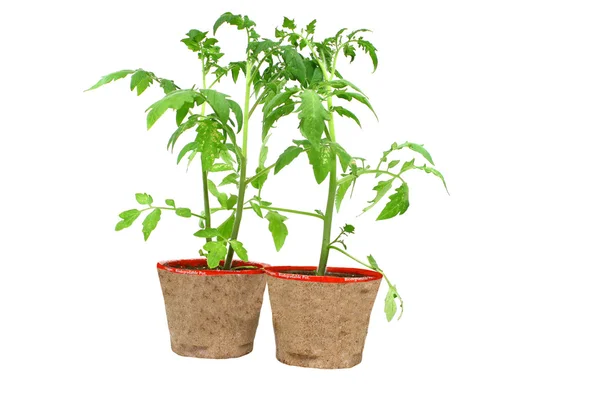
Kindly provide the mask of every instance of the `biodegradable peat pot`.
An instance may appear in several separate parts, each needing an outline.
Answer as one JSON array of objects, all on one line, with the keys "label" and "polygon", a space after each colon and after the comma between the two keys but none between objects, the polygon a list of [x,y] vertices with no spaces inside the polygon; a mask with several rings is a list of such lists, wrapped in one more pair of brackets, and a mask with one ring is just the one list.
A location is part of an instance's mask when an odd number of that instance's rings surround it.
[{"label": "biodegradable peat pot", "polygon": [[233,267],[253,266],[259,269],[235,270],[212,270],[207,268],[206,259],[188,259],[160,262],[157,266],[165,304],[172,349],[177,355],[202,358],[231,358],[243,356],[251,352],[258,323],[266,281],[263,269],[267,264],[234,260]]},{"label": "biodegradable peat pot", "polygon": [[314,274],[316,267],[266,267],[269,295],[271,302],[276,343],[276,357],[282,363],[303,367],[335,369],[353,367],[361,362],[371,312],[382,277],[378,272],[362,269],[328,267],[326,276],[303,275],[311,270]]}]

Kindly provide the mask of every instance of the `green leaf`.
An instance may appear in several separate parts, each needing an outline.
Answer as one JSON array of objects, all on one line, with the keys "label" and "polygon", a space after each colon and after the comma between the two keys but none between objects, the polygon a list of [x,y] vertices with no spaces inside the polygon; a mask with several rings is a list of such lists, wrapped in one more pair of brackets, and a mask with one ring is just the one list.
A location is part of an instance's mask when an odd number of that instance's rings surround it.
[{"label": "green leaf", "polygon": [[153,197],[145,193],[137,193],[136,195],[135,193],[136,200],[139,204],[146,205],[151,205],[153,201]]},{"label": "green leaf", "polygon": [[421,166],[421,167],[416,166],[415,169],[419,169],[422,170],[427,173],[430,173],[436,176],[441,179],[446,190],[449,195],[449,192],[444,178],[442,174],[437,170],[433,168],[425,166]]},{"label": "green leaf", "polygon": [[194,236],[205,238],[219,237],[221,235],[220,234],[217,229],[213,228],[209,228],[207,229],[202,229],[193,234],[195,235]]},{"label": "green leaf", "polygon": [[165,201],[166,205],[173,207],[175,207],[175,201],[172,199],[168,199],[166,200]]},{"label": "green leaf", "polygon": [[227,207],[227,194],[219,192],[216,186],[213,181],[209,180],[208,181],[208,187],[209,191],[212,195],[216,197],[220,205],[225,208]]},{"label": "green leaf", "polygon": [[232,213],[222,224],[217,227],[217,231],[219,232],[220,236],[224,238],[228,238],[231,237],[235,220],[235,213]]},{"label": "green leaf", "polygon": [[306,27],[306,32],[310,35],[314,34],[317,20],[315,19],[314,18]]},{"label": "green leaf", "polygon": [[397,311],[397,307],[395,299],[395,291],[390,288],[387,293],[386,297],[385,298],[384,311],[386,315],[387,321],[390,322],[396,313]]},{"label": "green leaf", "polygon": [[231,165],[223,163],[216,163],[215,165],[214,163],[210,169],[211,172],[221,172],[233,170],[233,168]]},{"label": "green leaf", "polygon": [[321,137],[325,129],[325,121],[330,120],[330,114],[323,106],[320,96],[314,90],[304,90],[300,96],[301,98],[301,104],[299,108],[300,130],[303,136],[310,141],[313,147],[320,147],[320,143]]},{"label": "green leaf", "polygon": [[391,218],[405,213],[409,206],[409,191],[407,183],[403,183],[400,187],[396,189],[396,193],[392,194],[389,198],[389,201],[384,208],[377,218],[377,220],[383,220]]},{"label": "green leaf", "polygon": [[261,218],[263,218],[262,210],[261,209],[259,205],[253,202],[250,203],[250,204],[255,213]]},{"label": "green leaf", "polygon": [[279,93],[274,96],[264,104],[263,109],[263,113],[265,116],[271,113],[272,110],[280,105],[285,103],[289,100],[291,96],[298,92],[300,89],[296,87],[288,88],[284,91]]},{"label": "green leaf", "polygon": [[347,117],[353,119],[358,125],[358,126],[362,128],[360,121],[356,115],[347,109],[343,107],[339,106],[334,106],[331,110],[337,113],[341,116]]},{"label": "green leaf", "polygon": [[368,41],[361,39],[358,40],[358,45],[364,52],[370,56],[374,68],[373,72],[375,72],[377,68],[378,64],[378,60],[376,52],[376,48],[373,45],[373,44]]},{"label": "green leaf", "polygon": [[236,205],[238,200],[238,196],[234,194],[229,197],[227,201],[227,207],[226,207],[228,210],[233,209]]},{"label": "green leaf", "polygon": [[234,184],[238,185],[238,179],[239,175],[235,172],[228,175],[223,179],[219,185],[219,187],[228,184]]},{"label": "green leaf", "polygon": [[242,243],[236,240],[229,240],[229,242],[231,246],[240,259],[247,262],[248,261],[248,257],[247,250],[244,248]]},{"label": "green leaf", "polygon": [[[415,168],[415,160],[414,158],[410,161],[408,161],[404,163],[401,169],[399,174],[401,174],[407,171]],[[392,164],[391,162],[390,165]]]},{"label": "green leaf", "polygon": [[165,94],[168,94],[178,89],[178,88],[172,80],[164,79],[160,79],[160,86],[163,90]]},{"label": "green leaf", "polygon": [[150,85],[153,81],[153,78],[151,74],[143,70],[138,70],[132,75],[131,79],[130,88],[132,91],[137,88],[137,96],[141,95]]},{"label": "green leaf", "polygon": [[422,155],[430,164],[435,165],[429,152],[421,145],[415,144],[417,143],[411,143],[407,142],[404,144],[400,146],[404,147],[405,146],[414,151]]},{"label": "green leaf", "polygon": [[199,143],[195,142],[191,142],[187,144],[181,149],[181,150],[177,158],[177,164],[179,164],[181,160],[188,152],[193,151],[194,151],[194,154],[198,152]]},{"label": "green leaf", "polygon": [[135,70],[122,70],[104,76],[94,85],[85,91],[95,90],[93,89],[95,89],[106,84],[123,78],[135,72]]},{"label": "green leaf", "polygon": [[301,147],[295,146],[290,146],[281,154],[276,162],[274,169],[274,174],[276,174],[282,169],[286,166],[290,164],[296,157],[304,151]]},{"label": "green leaf", "polygon": [[175,211],[176,215],[187,218],[190,218],[192,215],[191,210],[188,208],[177,208]]},{"label": "green leaf", "polygon": [[353,233],[355,232],[355,228],[354,226],[349,224],[345,224],[343,228],[343,231],[346,233]]},{"label": "green leaf", "polygon": [[[194,115],[190,116],[185,122],[181,123],[181,122],[185,116],[185,114],[181,119],[177,118],[178,126],[175,132],[171,136],[169,140],[167,145],[167,149],[173,151],[176,142],[181,135],[186,131],[194,127],[198,122],[198,116]],[[181,114],[179,113],[184,109],[186,116],[188,111],[185,107],[177,111],[177,114]]]},{"label": "green leaf", "polygon": [[346,194],[347,191],[350,187],[353,181],[354,180],[348,180],[346,181],[341,183],[338,187],[335,199],[335,204],[337,212],[339,212],[343,199]]},{"label": "green leaf", "polygon": [[284,222],[288,218],[274,211],[269,211],[265,217],[269,222],[268,228],[272,235],[277,252],[281,249],[285,242],[285,240],[288,234],[288,230]]},{"label": "green leaf", "polygon": [[375,206],[385,195],[391,188],[393,183],[394,179],[389,180],[381,181],[372,189],[377,192],[376,196],[373,200],[369,201],[370,205],[363,209],[363,213],[369,210]]},{"label": "green leaf", "polygon": [[228,99],[228,103],[230,108],[233,112],[236,118],[237,131],[238,133],[242,129],[243,121],[243,113],[241,108],[238,103],[232,100]]},{"label": "green leaf", "polygon": [[331,147],[327,146],[320,146],[317,150],[313,146],[307,147],[307,153],[310,163],[313,167],[314,176],[318,184],[322,183],[326,178],[330,171],[334,168],[336,160],[335,154]]},{"label": "green leaf", "polygon": [[262,137],[263,139],[267,136],[269,131],[277,120],[284,116],[288,115],[294,111],[295,105],[293,102],[289,102],[273,110],[269,115],[265,117],[263,115],[263,124]]},{"label": "green leaf", "polygon": [[130,227],[133,223],[139,216],[142,212],[136,209],[132,209],[123,212],[119,214],[119,216],[122,220],[118,222],[115,228],[116,231],[119,231],[125,228]]},{"label": "green leaf", "polygon": [[390,162],[389,161],[388,168],[389,169],[394,168],[395,166],[399,164],[400,161],[398,160],[394,160]]},{"label": "green leaf", "polygon": [[291,47],[286,47],[283,52],[283,57],[285,65],[286,70],[290,72],[294,78],[303,84],[307,81],[307,73],[303,58],[296,50]]},{"label": "green leaf", "polygon": [[230,12],[226,12],[223,14],[218,18],[213,26],[213,34],[216,34],[216,32],[220,26],[224,23],[229,23],[236,18],[239,18],[241,21],[241,16],[239,15],[235,15]]},{"label": "green leaf", "polygon": [[[211,89],[199,89],[200,93],[204,96],[206,100],[223,124],[227,124],[229,119],[230,109],[230,102],[233,102],[233,100],[229,100],[225,94],[216,91]],[[239,105],[236,106],[239,108]]]},{"label": "green leaf", "polygon": [[381,271],[376,261],[372,255],[370,255],[366,257],[372,269],[376,271]]},{"label": "green leaf", "polygon": [[343,171],[345,172],[347,169],[352,160],[352,158],[339,143],[333,142],[331,145],[334,151],[339,158]]},{"label": "green leaf", "polygon": [[[188,114],[190,109],[193,107],[193,103],[186,103],[185,105],[180,108],[176,111],[176,123],[179,129],[179,127],[182,123],[185,118]],[[191,116],[190,119],[192,119]]]},{"label": "green leaf", "polygon": [[349,87],[364,95],[364,92],[351,82],[347,80],[343,79],[337,79],[339,80],[334,80],[327,82],[328,85],[336,89],[341,89],[347,87]]},{"label": "green leaf", "polygon": [[142,231],[144,236],[144,240],[147,241],[151,233],[156,227],[160,219],[161,215],[161,209],[156,208],[148,214],[142,223]]},{"label": "green leaf", "polygon": [[207,252],[207,263],[210,268],[214,268],[218,267],[220,263],[225,257],[227,253],[227,248],[223,241],[212,241],[206,243],[203,247]]},{"label": "green leaf", "polygon": [[293,19],[290,19],[286,17],[284,17],[284,19],[282,27],[285,28],[292,30],[296,29],[296,25]]},{"label": "green leaf", "polygon": [[377,119],[378,119],[377,115],[374,110],[367,97],[359,93],[349,92],[341,90],[335,90],[332,94],[337,97],[348,101],[355,99],[369,108]]},{"label": "green leaf", "polygon": [[193,103],[198,96],[197,92],[188,88],[187,90],[177,90],[168,94],[160,100],[151,105],[146,111],[148,111],[147,120],[147,128],[150,129],[154,124],[169,108],[177,110],[183,107],[188,103]]},{"label": "green leaf", "polygon": [[214,120],[204,119],[198,124],[196,131],[198,134],[196,138],[198,145],[197,149],[201,152],[202,163],[204,170],[210,170],[223,149],[223,135],[219,130],[217,125]]}]

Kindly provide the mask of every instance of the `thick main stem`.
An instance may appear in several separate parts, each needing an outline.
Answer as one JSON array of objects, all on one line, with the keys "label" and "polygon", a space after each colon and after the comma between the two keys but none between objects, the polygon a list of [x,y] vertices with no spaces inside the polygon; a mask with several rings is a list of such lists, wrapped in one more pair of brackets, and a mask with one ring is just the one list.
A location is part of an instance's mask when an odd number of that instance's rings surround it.
[{"label": "thick main stem", "polygon": [[[335,197],[337,185],[337,156],[330,171],[328,195],[323,228],[323,232],[320,256],[319,265],[315,275],[321,276],[325,275],[330,248],[329,247],[331,243],[331,234]],[[335,128],[333,116],[331,114],[328,124],[330,140],[335,143]],[[332,100],[330,96],[327,102],[329,111],[332,107]]]},{"label": "thick main stem", "polygon": [[[240,160],[239,190],[234,223],[230,240],[237,240],[241,223],[245,200],[245,192],[247,185],[246,180],[247,158],[248,125],[250,114],[250,101],[252,78],[252,64],[248,58],[246,68],[246,80],[245,97],[243,113],[243,124],[242,153]],[[223,268],[226,270],[231,269],[234,251],[232,246],[230,244]]]},{"label": "thick main stem", "polygon": [[[203,202],[205,218],[205,229],[211,229],[211,214],[209,194],[208,185],[208,173],[205,169],[201,161],[202,176],[203,198]],[[202,85],[203,89],[206,89],[206,73],[207,73],[204,60],[202,60]],[[206,102],[202,102],[201,115],[204,116],[206,111]],[[207,243],[213,240],[211,238],[206,238]]]}]

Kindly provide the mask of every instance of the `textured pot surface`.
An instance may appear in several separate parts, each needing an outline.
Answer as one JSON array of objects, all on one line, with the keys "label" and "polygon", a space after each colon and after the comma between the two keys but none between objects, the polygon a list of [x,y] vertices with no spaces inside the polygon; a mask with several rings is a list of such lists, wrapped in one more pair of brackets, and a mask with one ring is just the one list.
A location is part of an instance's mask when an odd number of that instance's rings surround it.
[{"label": "textured pot surface", "polygon": [[[202,358],[230,358],[244,356],[252,351],[266,282],[263,269],[230,271],[189,269],[185,267],[206,266],[206,259],[164,261],[158,264],[158,272],[164,297],[172,350],[179,355]],[[244,262],[235,260],[233,266],[249,265],[263,268],[268,265],[251,262]]]},{"label": "textured pot surface", "polygon": [[272,308],[276,345],[276,356],[279,361],[291,365],[316,368],[349,368],[361,362],[371,311],[383,275],[373,271],[350,268],[328,268],[328,272],[358,274],[362,277],[313,276],[287,273],[284,271],[315,270],[315,267],[266,267],[269,295]]}]

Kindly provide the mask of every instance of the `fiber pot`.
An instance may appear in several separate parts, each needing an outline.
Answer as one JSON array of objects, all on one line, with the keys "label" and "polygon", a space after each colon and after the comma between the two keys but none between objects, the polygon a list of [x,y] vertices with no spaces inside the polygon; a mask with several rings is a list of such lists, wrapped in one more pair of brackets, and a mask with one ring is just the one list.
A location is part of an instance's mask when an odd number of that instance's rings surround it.
[{"label": "fiber pot", "polygon": [[370,316],[382,277],[381,273],[362,269],[329,267],[326,276],[304,275],[310,271],[314,272],[316,267],[299,267],[280,266],[265,268],[272,310],[276,344],[276,357],[282,363],[303,367],[335,369],[353,367],[361,362]]},{"label": "fiber pot", "polygon": [[158,263],[157,268],[164,298],[171,341],[171,348],[177,355],[202,358],[231,358],[243,356],[251,352],[258,323],[266,281],[263,269],[267,264],[251,262],[233,261],[233,267],[250,266],[258,267],[257,269],[235,270],[214,270],[206,269],[206,259],[175,260]]}]

